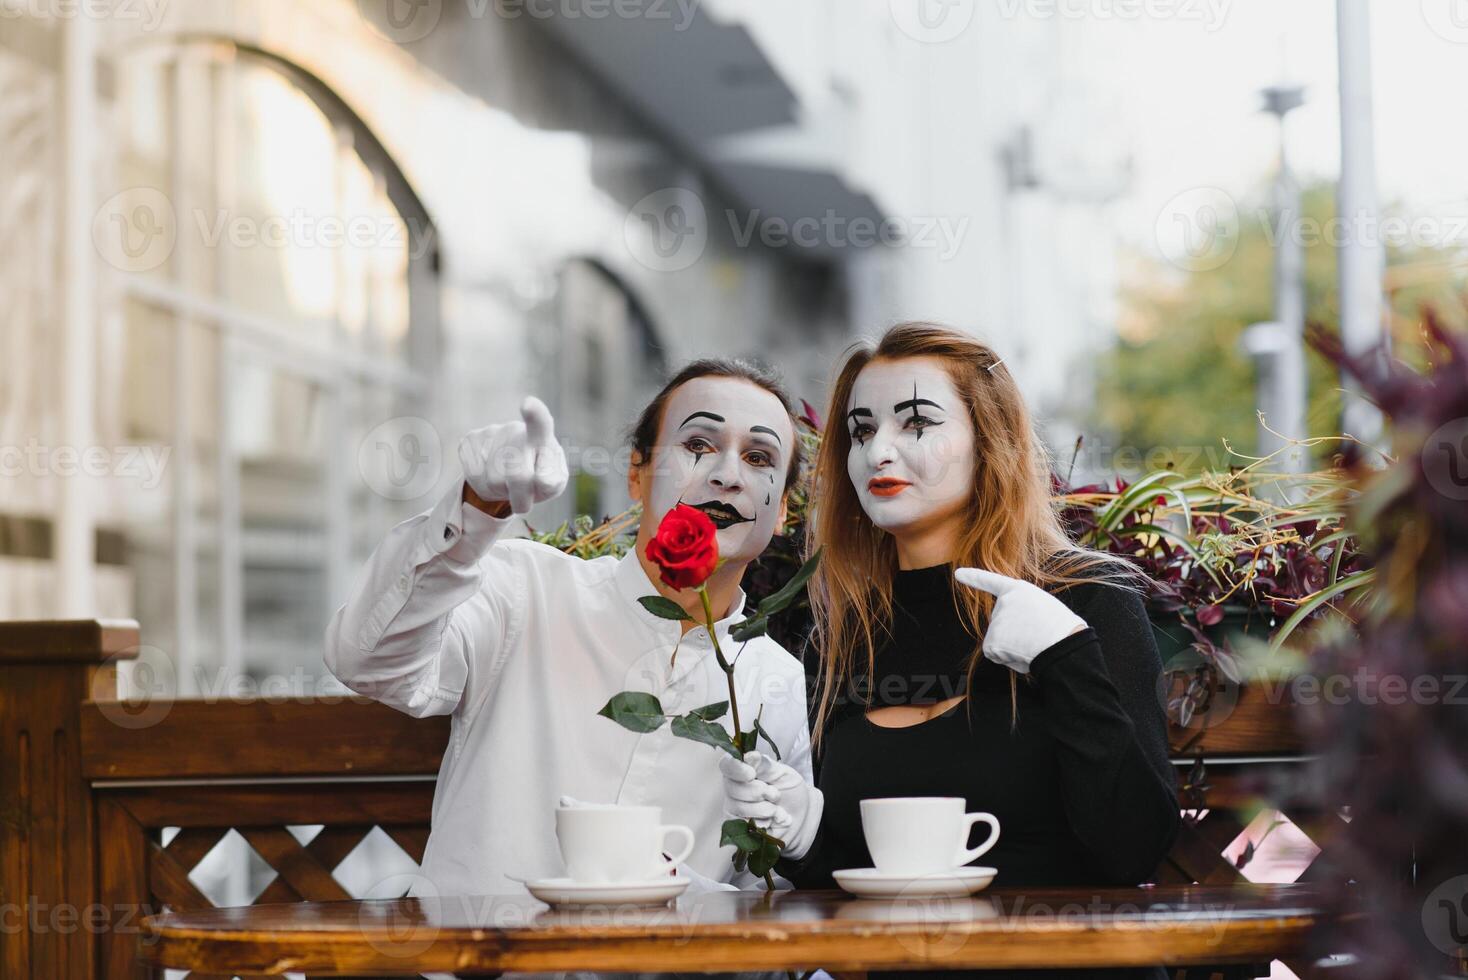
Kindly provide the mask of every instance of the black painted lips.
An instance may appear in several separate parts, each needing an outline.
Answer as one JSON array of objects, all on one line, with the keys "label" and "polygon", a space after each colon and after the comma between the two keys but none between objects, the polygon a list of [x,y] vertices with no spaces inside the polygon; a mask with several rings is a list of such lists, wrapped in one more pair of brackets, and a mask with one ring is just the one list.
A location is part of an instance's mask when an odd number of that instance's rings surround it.
[{"label": "black painted lips", "polygon": [[714,524],[716,528],[721,530],[734,525],[752,521],[751,517],[746,517],[729,504],[716,501],[710,501],[702,504],[690,505],[706,514]]}]

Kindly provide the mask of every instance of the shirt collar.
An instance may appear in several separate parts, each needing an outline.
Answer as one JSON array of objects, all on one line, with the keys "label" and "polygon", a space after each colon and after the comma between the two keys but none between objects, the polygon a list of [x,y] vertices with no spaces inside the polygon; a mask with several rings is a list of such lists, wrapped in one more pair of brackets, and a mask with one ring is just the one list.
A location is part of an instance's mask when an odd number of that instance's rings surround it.
[{"label": "shirt collar", "polygon": [[[634,549],[631,549],[619,560],[614,573],[614,577],[619,592],[629,605],[634,606],[641,617],[654,624],[668,624],[671,623],[647,611],[637,599],[660,593],[643,568]],[[730,627],[744,618],[743,613],[747,598],[743,588],[738,587],[728,614],[714,623],[721,640]]]}]

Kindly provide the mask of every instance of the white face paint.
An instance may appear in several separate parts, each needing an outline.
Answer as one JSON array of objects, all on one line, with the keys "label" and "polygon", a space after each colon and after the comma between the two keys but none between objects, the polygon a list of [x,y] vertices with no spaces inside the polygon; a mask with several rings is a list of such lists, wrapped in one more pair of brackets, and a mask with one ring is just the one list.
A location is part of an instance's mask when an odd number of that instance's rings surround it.
[{"label": "white face paint", "polygon": [[716,523],[720,557],[733,562],[748,562],[762,554],[779,525],[783,490],[795,432],[788,415],[776,395],[741,378],[700,377],[678,386],[665,405],[658,444],[654,448],[652,478],[644,512],[658,520],[679,502],[704,509]]},{"label": "white face paint", "polygon": [[950,520],[973,502],[974,432],[969,413],[941,360],[927,356],[871,362],[857,374],[843,421],[851,438],[847,471],[865,513],[877,527],[897,535],[927,531]]}]

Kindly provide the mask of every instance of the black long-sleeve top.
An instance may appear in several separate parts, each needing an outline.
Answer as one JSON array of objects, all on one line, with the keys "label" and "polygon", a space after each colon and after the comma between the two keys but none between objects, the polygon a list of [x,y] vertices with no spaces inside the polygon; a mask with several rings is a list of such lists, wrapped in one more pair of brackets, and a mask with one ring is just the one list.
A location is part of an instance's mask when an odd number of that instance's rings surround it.
[{"label": "black long-sleeve top", "polygon": [[[973,863],[998,869],[993,886],[1129,886],[1147,881],[1173,842],[1180,822],[1173,767],[1168,759],[1165,719],[1156,689],[1162,666],[1141,597],[1105,582],[1086,582],[1054,593],[1089,626],[1040,652],[1018,684],[1017,712],[1011,729],[1011,671],[985,657],[974,668],[966,700],[928,721],[905,728],[884,728],[866,719],[868,705],[850,698],[837,709],[824,734],[819,783],[826,803],[817,839],[802,861],[782,861],[777,870],[799,887],[832,888],[832,871],[873,865],[861,831],[860,799],[897,796],[961,796],[969,810],[994,813],[1003,828],[996,845]],[[872,704],[934,703],[965,692],[962,673],[978,641],[958,612],[951,564],[895,573],[893,621],[876,654],[876,676],[865,679]],[[1158,971],[1097,971],[1106,976],[1160,976]]]}]

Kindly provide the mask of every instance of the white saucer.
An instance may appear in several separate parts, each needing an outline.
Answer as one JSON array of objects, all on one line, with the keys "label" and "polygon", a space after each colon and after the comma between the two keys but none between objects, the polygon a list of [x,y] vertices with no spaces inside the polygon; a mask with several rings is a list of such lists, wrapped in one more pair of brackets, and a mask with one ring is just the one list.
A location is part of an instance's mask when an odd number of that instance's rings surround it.
[{"label": "white saucer", "polygon": [[883,873],[874,868],[847,869],[835,871],[833,877],[844,890],[861,897],[882,898],[962,897],[981,890],[991,882],[997,873],[996,868],[966,866],[949,871],[919,875]]},{"label": "white saucer", "polygon": [[648,880],[614,883],[584,883],[565,877],[527,881],[526,886],[534,897],[549,904],[561,906],[594,905],[660,904],[678,896],[690,885],[691,878],[667,876]]}]

